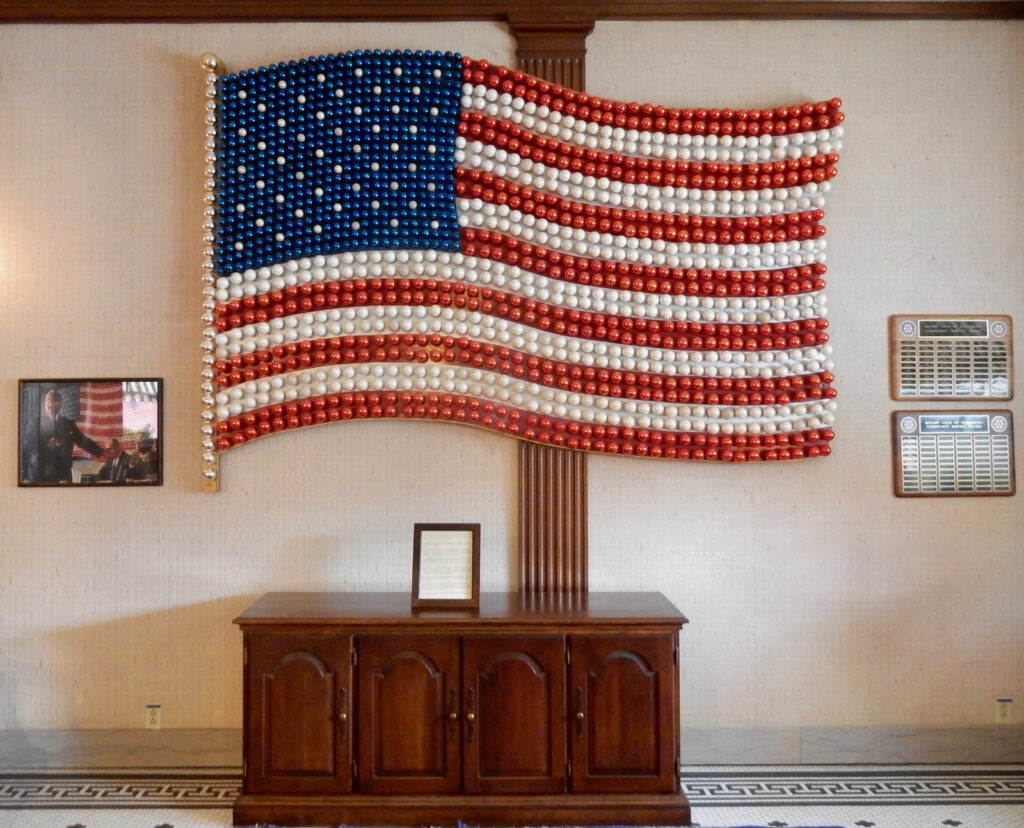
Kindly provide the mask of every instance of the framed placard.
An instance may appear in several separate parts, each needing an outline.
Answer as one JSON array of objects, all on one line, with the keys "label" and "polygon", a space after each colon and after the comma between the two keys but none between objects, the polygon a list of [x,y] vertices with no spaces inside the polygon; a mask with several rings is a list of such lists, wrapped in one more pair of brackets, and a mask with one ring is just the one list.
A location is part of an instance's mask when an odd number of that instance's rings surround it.
[{"label": "framed placard", "polygon": [[479,607],[480,524],[417,523],[414,527],[414,543],[412,604],[414,608],[431,607]]},{"label": "framed placard", "polygon": [[897,315],[890,318],[891,396],[897,400],[917,400],[1002,401],[1012,399],[1012,334],[1011,317],[1004,315]]},{"label": "framed placard", "polygon": [[950,411],[930,410],[926,411],[894,411],[892,418],[894,457],[895,492],[899,497],[930,496],[1013,495],[1015,491],[1013,428],[1012,412],[1008,410]]},{"label": "framed placard", "polygon": [[74,487],[122,485],[127,486],[161,485],[163,478],[162,447],[162,408],[163,380],[156,378],[132,379],[110,378],[106,379],[28,379],[19,381],[19,417],[18,482],[21,487],[50,486]]}]

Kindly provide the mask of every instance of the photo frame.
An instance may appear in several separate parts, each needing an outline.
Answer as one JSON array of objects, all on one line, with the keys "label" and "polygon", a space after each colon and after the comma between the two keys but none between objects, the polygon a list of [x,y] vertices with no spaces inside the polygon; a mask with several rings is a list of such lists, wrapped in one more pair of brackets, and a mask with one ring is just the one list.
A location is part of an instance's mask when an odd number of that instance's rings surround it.
[{"label": "photo frame", "polygon": [[456,523],[415,523],[414,530],[412,608],[479,608],[480,524]]},{"label": "photo frame", "polygon": [[18,483],[21,487],[159,486],[163,484],[163,380],[159,378],[101,378],[97,379],[19,379],[19,418]]}]

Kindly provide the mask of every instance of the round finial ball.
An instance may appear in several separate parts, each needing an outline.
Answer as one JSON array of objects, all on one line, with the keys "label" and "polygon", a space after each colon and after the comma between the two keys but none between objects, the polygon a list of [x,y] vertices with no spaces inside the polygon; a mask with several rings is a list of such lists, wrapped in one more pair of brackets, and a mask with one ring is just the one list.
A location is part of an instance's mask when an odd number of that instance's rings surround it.
[{"label": "round finial ball", "polygon": [[204,53],[201,57],[201,64],[204,69],[215,73],[220,67],[220,62],[216,55],[209,53]]}]

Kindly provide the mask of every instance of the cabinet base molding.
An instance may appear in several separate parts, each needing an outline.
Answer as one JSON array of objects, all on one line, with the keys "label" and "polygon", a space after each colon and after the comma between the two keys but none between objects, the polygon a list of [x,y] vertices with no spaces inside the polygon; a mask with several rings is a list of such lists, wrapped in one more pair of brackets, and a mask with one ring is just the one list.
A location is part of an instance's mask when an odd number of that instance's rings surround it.
[{"label": "cabinet base molding", "polygon": [[485,825],[691,825],[690,805],[683,793],[642,795],[581,795],[566,793],[554,795],[494,796],[468,795],[438,796],[415,796],[405,795],[384,797],[367,795],[333,796],[240,795],[235,801],[232,821],[236,826],[260,824],[285,825],[416,825],[449,826],[461,823]]}]

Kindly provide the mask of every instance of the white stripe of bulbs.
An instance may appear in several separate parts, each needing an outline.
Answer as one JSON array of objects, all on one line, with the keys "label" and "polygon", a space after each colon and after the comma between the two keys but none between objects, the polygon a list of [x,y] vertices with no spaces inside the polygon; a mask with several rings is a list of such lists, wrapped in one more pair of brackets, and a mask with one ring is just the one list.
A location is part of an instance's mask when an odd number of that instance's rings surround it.
[{"label": "white stripe of bulbs", "polygon": [[[371,364],[300,371],[245,383],[217,394],[216,416],[222,420],[272,403],[355,390],[415,390],[454,392],[514,405],[524,410],[600,424],[717,433],[771,433],[831,425],[835,405],[830,401],[759,407],[678,406],[575,394],[472,368],[432,365]],[[299,314],[215,335],[220,358],[274,345],[334,335],[396,333],[440,333],[453,336],[481,337],[545,357],[616,370],[635,370],[685,376],[758,376],[767,378],[832,369],[830,345],[788,352],[748,353],[682,352],[588,341],[581,342],[465,310],[448,308],[362,307]],[[308,276],[336,259],[318,257]],[[788,302],[806,297],[785,297]],[[277,265],[269,270],[287,270]]]},{"label": "white stripe of bulbs", "polygon": [[662,374],[668,376],[755,377],[769,379],[832,369],[830,344],[777,351],[690,351],[618,344],[559,335],[460,308],[386,306],[334,309],[281,317],[216,334],[216,357],[224,359],[290,343],[351,335],[406,334],[437,334],[494,343],[532,355],[582,366]]},{"label": "white stripe of bulbs", "polygon": [[538,135],[546,135],[571,144],[602,151],[675,160],[739,163],[753,163],[801,158],[841,151],[844,129],[840,124],[831,128],[778,136],[682,135],[622,128],[584,120],[482,85],[464,84],[461,102],[464,109],[475,110],[492,117],[512,123]]},{"label": "white stripe of bulbs", "polygon": [[823,208],[825,195],[832,188],[829,181],[811,182],[795,187],[752,190],[714,190],[653,185],[586,176],[582,172],[548,167],[544,164],[480,141],[467,141],[464,136],[456,136],[455,164],[488,172],[534,189],[591,204],[672,214],[733,217],[774,215]]},{"label": "white stripe of bulbs", "polygon": [[643,346],[623,345],[557,335],[512,322],[461,309],[390,306],[335,309],[288,316],[216,334],[216,357],[222,359],[296,342],[349,335],[410,334],[438,334],[494,343],[531,355],[582,366],[660,374],[665,376],[758,377],[766,379],[832,370],[831,345],[762,352],[701,351],[689,352]]},{"label": "white stripe of bulbs", "polygon": [[459,199],[458,219],[460,226],[493,229],[524,241],[562,252],[594,258],[653,266],[665,266],[676,269],[755,270],[800,266],[825,262],[826,240],[822,238],[753,244],[727,245],[668,241],[657,239],[620,236],[575,228],[510,209],[506,204],[494,204],[477,199]]},{"label": "white stripe of bulbs", "polygon": [[741,324],[781,322],[824,317],[827,311],[825,294],[821,292],[775,297],[704,297],[663,294],[607,288],[564,282],[499,262],[453,253],[411,250],[349,252],[338,256],[303,259],[233,274],[217,279],[216,299],[221,303],[310,283],[341,282],[366,278],[426,278],[489,287],[570,309],[637,318],[697,322],[737,323]]},{"label": "white stripe of bulbs", "polygon": [[775,406],[731,407],[658,403],[567,392],[475,368],[429,364],[360,364],[299,371],[244,383],[217,394],[217,418],[235,417],[264,406],[347,392],[432,392],[465,395],[543,415],[565,418],[585,423],[688,432],[770,434],[830,426],[834,420],[835,403],[831,400]]}]

